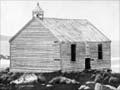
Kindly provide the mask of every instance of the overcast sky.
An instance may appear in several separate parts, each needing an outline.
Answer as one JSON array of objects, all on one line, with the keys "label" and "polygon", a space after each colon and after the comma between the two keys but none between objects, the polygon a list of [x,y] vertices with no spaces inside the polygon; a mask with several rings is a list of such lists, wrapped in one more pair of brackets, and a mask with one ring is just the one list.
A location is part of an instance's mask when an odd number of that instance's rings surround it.
[{"label": "overcast sky", "polygon": [[[97,0],[99,1],[39,1],[40,6],[44,11],[45,17],[65,18],[86,19],[87,19],[94,25],[102,32],[108,37],[112,40],[119,40],[119,18],[119,0],[107,1],[100,0],[102,1]],[[36,6],[37,1],[1,1],[1,34],[5,35],[12,36],[20,30],[32,17],[32,11]]]}]

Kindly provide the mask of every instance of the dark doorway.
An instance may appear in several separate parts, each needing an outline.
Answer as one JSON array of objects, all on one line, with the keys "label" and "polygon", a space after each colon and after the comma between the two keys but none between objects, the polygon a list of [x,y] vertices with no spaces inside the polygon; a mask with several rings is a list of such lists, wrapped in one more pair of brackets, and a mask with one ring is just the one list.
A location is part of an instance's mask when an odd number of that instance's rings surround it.
[{"label": "dark doorway", "polygon": [[71,47],[71,61],[76,61],[76,44],[72,44]]},{"label": "dark doorway", "polygon": [[98,59],[103,59],[103,55],[102,48],[102,44],[98,44]]},{"label": "dark doorway", "polygon": [[90,58],[85,58],[85,69],[91,69],[90,60]]}]

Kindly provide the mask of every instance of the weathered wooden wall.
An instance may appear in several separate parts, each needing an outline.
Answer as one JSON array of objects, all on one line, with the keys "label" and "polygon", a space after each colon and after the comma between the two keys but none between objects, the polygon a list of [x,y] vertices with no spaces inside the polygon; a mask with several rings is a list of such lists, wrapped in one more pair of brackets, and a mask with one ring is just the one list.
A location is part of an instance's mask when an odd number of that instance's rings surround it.
[{"label": "weathered wooden wall", "polygon": [[56,59],[60,59],[60,46],[59,44],[54,42],[54,41],[58,41],[54,35],[46,28],[37,21],[37,19],[33,18],[33,20],[24,28],[23,29],[19,35],[11,42],[10,47],[11,61],[10,70],[14,72],[15,71],[19,72],[17,71],[27,72],[25,71],[32,72],[50,72],[58,70],[60,70],[60,60],[54,60]]},{"label": "weathered wooden wall", "polygon": [[78,42],[80,43],[75,43],[76,45],[76,61],[71,61],[71,44],[73,43],[65,43],[61,44],[61,51],[62,65],[62,71],[64,72],[68,71],[66,72],[73,71],[80,71],[84,69],[85,67],[84,68],[85,59],[84,61],[85,53],[85,46],[84,42]]},{"label": "weathered wooden wall", "polygon": [[[88,46],[87,44],[88,49],[86,49],[86,43],[84,42],[78,42],[80,43],[76,43],[76,61],[71,61],[71,43],[67,43],[61,44],[61,50],[62,66],[62,71],[64,72],[68,71],[66,72],[73,71],[80,71],[85,69],[85,58],[87,57],[86,54],[86,50],[88,50],[90,58],[95,60],[93,61],[91,61],[91,68],[94,69],[107,68],[111,68],[111,49],[110,42],[87,42]],[[103,48],[103,60],[98,60],[98,44],[102,44]]]},{"label": "weathered wooden wall", "polygon": [[[87,43],[89,44],[90,51],[90,55],[92,59],[93,57],[94,61],[91,61],[91,65],[93,69],[107,68],[111,68],[111,42],[93,42],[95,43],[92,42]],[[101,60],[98,59],[98,44],[102,44],[103,50],[103,59]]]},{"label": "weathered wooden wall", "polygon": [[[15,72],[51,72],[59,70],[62,70],[63,72],[68,71],[80,71],[84,69],[85,69],[85,58],[87,57],[86,54],[89,54],[90,58],[94,59],[94,61],[91,61],[91,68],[95,69],[104,68],[110,68],[111,58],[111,49],[110,42],[83,42],[85,41],[78,42],[74,42],[70,41],[68,42],[66,41],[62,43],[60,43],[56,37],[51,33],[54,33],[48,30],[50,29],[45,28],[43,23],[41,23],[39,19],[33,18],[27,26],[25,26],[15,38],[10,43],[10,52],[11,60],[10,65],[11,71]],[[71,44],[76,44],[76,61],[71,61]],[[103,60],[98,60],[98,44],[100,44],[101,43],[103,47]],[[87,45],[87,50],[86,48]]]}]

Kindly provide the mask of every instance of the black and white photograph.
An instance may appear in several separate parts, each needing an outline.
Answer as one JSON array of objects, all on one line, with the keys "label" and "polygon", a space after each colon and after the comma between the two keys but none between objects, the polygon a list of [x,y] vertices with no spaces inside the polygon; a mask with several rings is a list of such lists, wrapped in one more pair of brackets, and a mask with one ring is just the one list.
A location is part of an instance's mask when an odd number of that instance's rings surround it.
[{"label": "black and white photograph", "polygon": [[120,90],[120,0],[28,0],[0,0],[0,90]]}]

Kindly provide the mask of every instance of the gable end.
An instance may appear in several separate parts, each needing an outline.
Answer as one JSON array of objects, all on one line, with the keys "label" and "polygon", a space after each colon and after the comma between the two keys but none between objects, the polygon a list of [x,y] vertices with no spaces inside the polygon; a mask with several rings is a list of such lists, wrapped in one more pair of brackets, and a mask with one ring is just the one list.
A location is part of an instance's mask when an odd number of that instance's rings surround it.
[{"label": "gable end", "polygon": [[28,20],[28,24],[27,22],[16,34],[9,40],[9,44],[10,43],[22,32],[25,28],[26,27],[33,21],[33,17],[29,22]]}]

